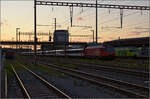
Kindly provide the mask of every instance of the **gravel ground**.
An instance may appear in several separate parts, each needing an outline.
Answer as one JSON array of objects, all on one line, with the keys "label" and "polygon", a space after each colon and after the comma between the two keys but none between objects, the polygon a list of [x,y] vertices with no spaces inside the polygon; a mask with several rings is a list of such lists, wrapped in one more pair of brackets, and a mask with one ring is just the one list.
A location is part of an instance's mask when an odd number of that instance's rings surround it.
[{"label": "gravel ground", "polygon": [[125,81],[130,83],[137,84],[142,86],[149,87],[149,84],[144,82],[148,81],[147,80],[147,79],[140,77],[139,77],[132,75],[128,75],[121,73],[112,72],[100,70],[91,69],[80,67],[79,66],[78,70],[82,70],[82,71],[94,74],[102,76],[107,77],[118,80]]},{"label": "gravel ground", "polygon": [[21,78],[22,82],[23,82],[25,87],[29,93],[32,99],[33,98],[43,98],[41,99],[46,98],[60,98],[53,92],[55,91],[49,90],[45,85],[44,86],[42,82],[41,84],[41,81],[36,78],[32,74],[27,71],[19,71],[18,74]]},{"label": "gravel ground", "polygon": [[116,91],[108,90],[107,88],[103,87],[99,87],[90,83],[86,81],[70,77],[70,76],[66,78],[57,78],[46,74],[41,72],[39,70],[35,70],[33,71],[45,78],[54,85],[62,90],[67,93],[70,94],[71,97],[76,98],[126,98],[128,97],[119,93],[114,92]]},{"label": "gravel ground", "polygon": [[[68,91],[71,87],[71,91],[68,92],[70,92],[75,96],[82,96],[82,95],[84,96],[80,98],[94,97],[93,96],[95,97],[93,98],[113,98],[115,97],[116,98],[116,94],[117,93],[113,92],[113,95],[111,91],[104,88],[100,88],[96,86],[95,85],[94,90],[93,92],[92,89],[93,91],[93,86],[90,90],[90,87],[92,84],[87,85],[86,88],[82,89],[84,90],[82,91],[81,92],[82,86],[76,88],[76,87],[74,88],[73,86],[74,82],[77,82],[82,84],[83,81],[81,79],[81,81],[78,79],[77,79],[70,77],[65,81],[61,79],[51,77],[50,79],[57,84],[61,85],[61,86],[65,86],[66,84],[62,85],[61,84],[60,82],[57,82],[58,80],[66,83],[70,82],[69,83],[69,84],[66,85],[69,86],[69,87]],[[113,78],[119,80],[127,81],[131,83],[142,84],[140,85],[149,86],[145,84],[143,84],[143,82],[144,80],[138,77],[133,76],[133,78],[131,75],[131,77],[127,75],[120,73],[119,74],[114,72],[98,71],[96,73],[95,69],[92,73],[108,77]],[[99,96],[99,93],[97,97],[95,90],[96,88],[96,90],[99,89],[102,91],[101,92],[99,92],[103,94]],[[78,69],[82,69],[89,72],[89,70],[84,68],[80,68]],[[120,98],[123,96],[121,95],[117,95],[117,99],[118,97]],[[102,90],[104,90],[104,89],[108,91],[104,92]],[[80,90],[76,92],[75,90]],[[85,96],[87,95],[87,92],[89,96]],[[104,95],[107,93],[109,95]],[[73,81],[74,79],[76,80],[74,81]],[[94,93],[95,94],[91,93],[94,92]],[[76,93],[75,95],[73,94]],[[47,76],[46,78],[48,78]],[[92,92],[89,92],[91,91],[92,91]],[[113,96],[114,94],[115,96]]]},{"label": "gravel ground", "polygon": [[99,70],[87,68],[83,66],[78,66],[80,65],[76,66],[79,67],[76,69],[80,70],[94,74],[97,74],[98,75],[107,77],[112,78],[118,80],[126,81],[127,82],[137,84],[142,86],[149,87],[149,84],[147,83],[146,82],[150,79],[146,78],[148,79],[141,77],[140,77],[133,75],[127,74],[116,72],[105,71],[98,69]]},{"label": "gravel ground", "polygon": [[142,77],[139,77],[134,75],[130,75],[122,73],[116,72],[105,71],[98,69],[99,70],[94,69],[90,69],[83,66],[77,66],[78,68],[78,70],[83,70],[81,71],[89,72],[93,74],[97,74],[98,75],[107,77],[112,78],[118,80],[126,81],[127,82],[137,84],[142,86],[149,87],[149,84],[145,82],[149,81],[148,80],[148,77],[147,79]]},{"label": "gravel ground", "polygon": [[8,76],[8,91],[7,95],[8,93],[8,98],[23,98],[24,97],[20,88],[20,86],[19,86],[16,78],[14,74],[13,76],[9,77],[11,76]]}]

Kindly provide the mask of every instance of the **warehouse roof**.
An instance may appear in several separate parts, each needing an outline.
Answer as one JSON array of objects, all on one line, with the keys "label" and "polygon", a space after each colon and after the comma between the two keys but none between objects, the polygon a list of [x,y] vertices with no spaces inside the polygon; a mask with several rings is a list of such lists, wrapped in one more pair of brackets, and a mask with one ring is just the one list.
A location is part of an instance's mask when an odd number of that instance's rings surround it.
[{"label": "warehouse roof", "polygon": [[133,38],[121,39],[110,41],[104,42],[104,44],[107,44],[115,46],[149,46],[149,39],[150,37],[142,37],[140,38]]}]

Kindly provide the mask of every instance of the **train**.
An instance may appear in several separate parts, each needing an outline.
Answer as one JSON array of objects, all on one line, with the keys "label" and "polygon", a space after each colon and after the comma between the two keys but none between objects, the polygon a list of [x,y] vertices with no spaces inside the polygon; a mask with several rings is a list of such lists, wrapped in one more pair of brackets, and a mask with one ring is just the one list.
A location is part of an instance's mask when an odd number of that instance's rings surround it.
[{"label": "train", "polygon": [[[121,57],[125,57],[142,58],[148,58],[149,56],[149,47],[115,47],[108,45],[96,45],[92,46],[88,46],[84,48],[67,49],[66,50],[62,49],[56,50],[38,51],[37,50],[37,55],[54,56],[60,56],[64,57],[62,56],[77,57],[83,57],[94,58],[92,57],[97,58],[108,58]],[[32,55],[34,54],[33,50],[32,52],[22,52],[22,54],[27,55]]]},{"label": "train", "polygon": [[118,57],[128,57],[141,58],[148,58],[149,56],[149,47],[116,47],[115,50],[115,56]]},{"label": "train", "polygon": [[[98,45],[94,46],[89,46],[85,48],[81,48],[69,49],[63,50],[65,49],[57,50],[41,51],[37,51],[37,55],[41,55],[54,56],[62,56],[77,57],[95,57],[99,58],[110,57],[116,56],[115,55],[114,47],[110,46]],[[24,52],[21,54],[28,55],[32,55],[34,54],[33,50],[32,52]]]}]

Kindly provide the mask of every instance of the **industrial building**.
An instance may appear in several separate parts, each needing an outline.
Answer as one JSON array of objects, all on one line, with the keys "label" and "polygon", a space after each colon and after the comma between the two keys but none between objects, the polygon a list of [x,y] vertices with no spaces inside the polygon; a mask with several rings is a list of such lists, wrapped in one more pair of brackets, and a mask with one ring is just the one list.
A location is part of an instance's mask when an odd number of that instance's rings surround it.
[{"label": "industrial building", "polygon": [[147,46],[148,48],[149,44],[149,40],[150,38],[148,37],[143,37],[139,38],[129,38],[116,40],[104,42],[104,44],[112,45],[116,47],[121,46],[135,46],[140,47]]}]

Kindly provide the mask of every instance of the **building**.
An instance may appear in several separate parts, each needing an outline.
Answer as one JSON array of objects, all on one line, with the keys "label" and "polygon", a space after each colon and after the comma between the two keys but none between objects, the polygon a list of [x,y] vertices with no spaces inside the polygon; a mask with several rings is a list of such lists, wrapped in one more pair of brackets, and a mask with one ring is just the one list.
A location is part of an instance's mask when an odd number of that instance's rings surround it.
[{"label": "building", "polygon": [[[69,35],[68,30],[57,30],[55,31],[54,32],[54,36],[53,40],[54,42],[54,46],[58,48],[64,48],[65,46],[65,44],[69,43]],[[68,47],[67,45],[66,47]]]},{"label": "building", "polygon": [[62,44],[70,42],[69,41],[69,35],[68,30],[58,30],[54,31],[54,44]]},{"label": "building", "polygon": [[150,38],[148,37],[142,37],[140,38],[132,38],[122,39],[110,41],[104,42],[104,44],[112,45],[117,47],[122,46],[137,46],[138,47],[149,46],[149,40]]}]

